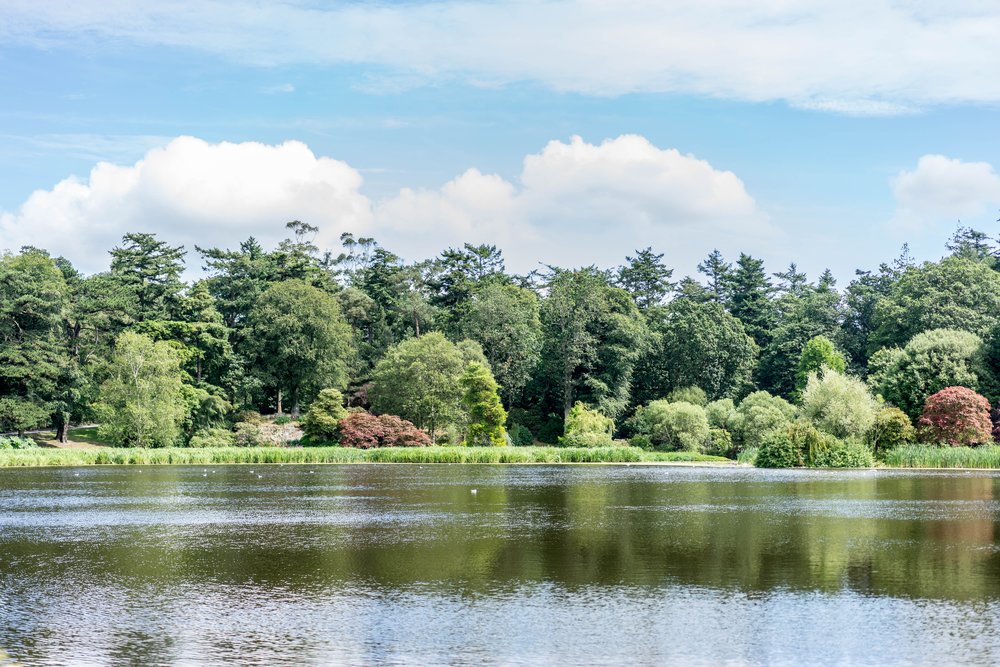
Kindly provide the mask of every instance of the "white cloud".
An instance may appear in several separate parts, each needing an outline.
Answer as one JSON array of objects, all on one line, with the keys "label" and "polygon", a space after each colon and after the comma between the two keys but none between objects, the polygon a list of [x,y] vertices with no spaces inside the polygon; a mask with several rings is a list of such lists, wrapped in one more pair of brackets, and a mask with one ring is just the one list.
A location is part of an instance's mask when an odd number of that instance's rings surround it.
[{"label": "white cloud", "polygon": [[69,177],[48,190],[35,191],[16,212],[0,213],[0,249],[36,245],[67,257],[86,272],[106,269],[108,252],[126,232],[154,232],[172,244],[231,247],[252,234],[269,246],[284,237],[283,223],[296,218],[321,227],[320,246],[333,249],[342,231],[373,235],[386,247],[412,260],[435,255],[444,248],[466,242],[498,244],[505,251],[512,269],[526,272],[542,261],[568,266],[584,264],[614,265],[638,247],[653,246],[668,252],[668,259],[692,265],[708,250],[706,243],[733,252],[739,249],[762,250],[777,234],[737,176],[673,149],[659,149],[641,136],[627,135],[593,145],[576,136],[568,142],[552,141],[538,153],[527,156],[516,183],[472,168],[435,190],[406,189],[374,206],[363,192],[360,172],[343,162],[314,155],[304,144],[210,143],[190,137],[178,137],[130,166],[99,162],[85,179]]},{"label": "white cloud", "polygon": [[667,3],[655,0],[542,0],[538,2],[461,0],[395,3],[336,3],[325,7],[314,2],[242,3],[231,0],[133,0],[126,2],[79,0],[71,4],[49,0],[7,0],[0,12],[0,40],[49,48],[61,45],[92,47],[109,40],[185,48],[216,53],[241,63],[265,66],[288,64],[359,65],[366,67],[364,87],[377,90],[381,76],[389,89],[455,79],[481,86],[533,81],[560,90],[608,96],[632,92],[676,92],[756,101],[783,100],[798,106],[840,113],[881,115],[907,112],[923,105],[1000,102],[1000,9],[994,1],[956,0],[947,3],[888,0],[709,0]]},{"label": "white cloud", "polygon": [[435,253],[443,247],[463,242],[496,243],[506,250],[515,270],[531,270],[539,260],[568,266],[591,263],[612,266],[637,247],[651,245],[667,251],[672,258],[695,258],[705,251],[706,242],[730,249],[763,246],[777,234],[735,173],[715,169],[710,163],[671,149],[660,149],[640,136],[626,135],[595,145],[574,136],[569,143],[552,141],[539,153],[526,156],[517,186],[497,176],[470,170],[437,190],[407,191],[375,208],[376,228],[385,229],[423,254]]},{"label": "white cloud", "polygon": [[917,229],[931,224],[943,222],[953,223],[962,218],[981,216],[991,207],[1000,205],[1000,177],[988,162],[965,162],[940,155],[925,155],[919,159],[916,169],[912,171],[904,170],[890,182],[898,206],[892,222],[898,227],[906,229]]},{"label": "white cloud", "polygon": [[274,146],[255,143],[208,143],[192,137],[179,137],[154,150],[130,167],[99,162],[86,180],[70,176],[49,190],[36,190],[16,212],[0,213],[0,248],[15,249],[23,245],[36,245],[71,259],[81,268],[90,272],[107,268],[107,252],[127,232],[155,232],[171,243],[192,246],[231,246],[253,234],[267,244],[284,238],[283,223],[296,218],[320,226],[325,234],[319,241],[332,244],[341,231],[363,229],[370,220],[370,201],[359,192],[362,182],[360,174],[346,163],[314,155],[303,143],[293,141]]}]

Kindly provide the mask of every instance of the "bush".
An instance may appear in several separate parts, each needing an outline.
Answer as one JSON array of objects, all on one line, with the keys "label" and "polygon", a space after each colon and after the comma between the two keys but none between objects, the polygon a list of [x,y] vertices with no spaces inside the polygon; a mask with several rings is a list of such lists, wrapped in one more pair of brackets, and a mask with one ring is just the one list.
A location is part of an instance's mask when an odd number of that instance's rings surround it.
[{"label": "bush", "polygon": [[508,436],[510,437],[511,443],[515,446],[529,446],[533,444],[534,440],[533,435],[528,428],[520,424],[513,424],[508,430]]},{"label": "bush", "polygon": [[816,467],[841,468],[867,468],[875,466],[875,460],[871,450],[861,441],[853,438],[848,440],[831,439],[822,453],[818,455],[811,464]]},{"label": "bush", "polygon": [[785,468],[799,466],[804,464],[802,452],[785,429],[771,430],[764,436],[761,441],[755,463],[756,467],[767,468]]},{"label": "bush", "polygon": [[712,428],[709,432],[708,440],[705,453],[714,455],[730,457],[733,455],[733,440],[731,434],[724,429],[716,428]]},{"label": "bush", "polygon": [[750,447],[739,452],[736,459],[738,463],[756,466],[759,452],[759,449],[755,447]]},{"label": "bush", "polygon": [[39,448],[36,442],[30,438],[17,436],[0,436],[0,450],[6,449],[9,450],[22,450]]},{"label": "bush", "polygon": [[750,447],[761,447],[765,438],[772,432],[785,426],[796,417],[796,408],[782,398],[773,396],[765,391],[758,391],[749,395],[742,401],[730,420],[728,425],[738,449]]},{"label": "bush", "polygon": [[964,446],[985,443],[992,440],[992,424],[990,420],[990,404],[986,398],[968,388],[955,386],[947,387],[928,397],[923,412],[918,421],[921,440],[925,442],[946,443],[952,446]]},{"label": "bush", "polygon": [[876,418],[868,437],[875,455],[880,458],[888,451],[902,445],[910,444],[916,439],[916,432],[908,416],[900,409],[889,406],[883,406],[876,414]]},{"label": "bush", "polygon": [[642,410],[637,421],[640,433],[648,436],[657,449],[695,451],[701,451],[708,441],[710,428],[704,408],[687,402],[669,403],[665,399],[652,402]]},{"label": "bush", "polygon": [[336,389],[328,388],[322,390],[313,401],[302,420],[302,428],[305,434],[312,439],[319,440],[332,441],[337,438],[339,421],[349,414],[343,405],[344,401],[342,393]]},{"label": "bush", "polygon": [[653,450],[653,444],[649,437],[645,435],[639,434],[632,436],[629,440],[629,445],[635,447],[648,451]]},{"label": "bush", "polygon": [[560,446],[583,447],[611,446],[613,444],[612,437],[614,426],[614,421],[595,410],[588,409],[582,402],[576,401],[566,418],[564,428],[564,435],[558,439]]},{"label": "bush", "polygon": [[277,416],[273,419],[273,423],[277,425],[287,425],[293,421],[292,416],[282,414]]},{"label": "bush", "polygon": [[340,444],[344,447],[367,449],[379,447],[418,447],[431,445],[431,440],[427,433],[416,427],[413,423],[393,415],[382,415],[377,417],[365,412],[350,413],[340,421]]},{"label": "bush", "polygon": [[875,422],[878,405],[866,386],[861,380],[844,375],[829,368],[820,376],[815,373],[810,374],[802,395],[802,412],[817,428],[838,438],[856,437],[861,438],[867,434]]},{"label": "bush", "polygon": [[668,394],[665,400],[671,403],[684,402],[703,407],[707,405],[708,401],[706,392],[698,386],[689,386],[675,389]]},{"label": "bush", "polygon": [[210,448],[230,447],[235,446],[236,440],[236,435],[232,432],[223,428],[211,428],[198,431],[191,437],[188,443],[188,447],[199,448]]},{"label": "bush", "polygon": [[727,429],[731,420],[736,413],[736,409],[733,399],[725,398],[707,404],[705,408],[710,427],[717,429]]}]

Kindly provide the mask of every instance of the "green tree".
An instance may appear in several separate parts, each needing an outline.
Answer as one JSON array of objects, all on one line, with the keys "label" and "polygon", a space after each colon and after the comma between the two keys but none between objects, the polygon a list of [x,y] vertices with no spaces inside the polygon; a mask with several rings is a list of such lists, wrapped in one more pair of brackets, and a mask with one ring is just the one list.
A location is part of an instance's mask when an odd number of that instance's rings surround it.
[{"label": "green tree", "polygon": [[731,263],[725,261],[720,251],[715,248],[705,260],[697,265],[697,271],[706,276],[708,283],[708,299],[725,304],[729,299],[733,268]]},{"label": "green tree", "polygon": [[336,389],[326,388],[319,392],[317,396],[312,402],[302,420],[302,427],[305,434],[312,439],[330,441],[337,437],[340,420],[347,416],[348,412],[345,407],[342,393]]},{"label": "green tree", "polygon": [[179,356],[168,343],[154,341],[146,336],[126,331],[117,339],[114,351],[103,373],[106,378],[100,387],[99,398],[95,410],[101,422],[99,432],[102,437],[119,446],[150,447],[162,447],[177,444],[181,434],[181,427],[186,411],[182,394],[182,375]]},{"label": "green tree", "polygon": [[757,361],[758,347],[746,333],[742,323],[725,311],[720,304],[712,302],[699,303],[688,299],[676,299],[664,310],[651,317],[650,328],[656,337],[651,340],[651,349],[644,359],[637,379],[636,396],[638,400],[645,400],[652,396],[661,396],[674,389],[698,385],[712,400],[723,397],[740,398],[751,386],[751,379]]},{"label": "green tree", "polygon": [[530,290],[512,285],[488,285],[476,293],[466,312],[461,328],[463,334],[481,344],[501,390],[501,394],[509,406],[520,398],[540,360],[542,341],[539,298]]},{"label": "green tree", "polygon": [[446,427],[459,423],[462,417],[461,401],[463,393],[460,378],[468,363],[459,347],[449,341],[440,332],[433,332],[417,338],[408,339],[389,349],[384,357],[375,366],[372,377],[373,384],[368,394],[374,410],[379,413],[399,416],[430,432],[433,438]]},{"label": "green tree", "polygon": [[286,391],[292,406],[292,414],[297,417],[300,401],[307,400],[322,387],[345,387],[354,357],[352,334],[341,313],[338,302],[332,295],[301,280],[290,280],[274,284],[265,291],[249,316],[245,344],[254,367],[264,384],[275,391],[277,413],[283,410],[283,395]]},{"label": "green tree", "polygon": [[816,336],[808,341],[803,348],[798,360],[795,378],[797,391],[802,392],[805,388],[810,376],[814,374],[823,374],[825,369],[843,374],[846,369],[846,361],[843,355],[837,351],[832,341],[824,336]]},{"label": "green tree", "polygon": [[767,436],[774,431],[785,427],[796,418],[796,408],[780,397],[773,396],[765,391],[757,391],[749,395],[741,401],[729,424],[729,429],[740,449],[759,447]]},{"label": "green tree", "polygon": [[617,275],[617,284],[632,296],[637,306],[644,311],[656,306],[661,306],[674,287],[670,281],[673,271],[662,263],[663,254],[655,254],[650,246],[642,250],[636,250],[636,257],[626,256],[626,265],[618,268]]},{"label": "green tree", "polygon": [[131,315],[137,321],[152,319],[171,319],[170,312],[175,305],[183,288],[180,276],[184,268],[183,260],[185,253],[183,247],[172,247],[162,241],[157,240],[155,234],[131,233],[123,236],[121,245],[111,250],[111,276],[122,284],[134,298],[135,310]]},{"label": "green tree", "polygon": [[773,287],[765,272],[763,260],[754,258],[749,255],[741,253],[734,269],[726,282],[729,298],[727,303],[729,311],[742,322],[747,333],[762,349],[770,339],[775,319],[774,305],[771,300]]},{"label": "green tree", "polygon": [[703,407],[683,401],[671,402],[664,400],[657,400],[640,409],[635,421],[639,426],[638,430],[640,434],[648,436],[653,444],[659,449],[693,451],[702,451],[709,441],[710,427],[706,411]]},{"label": "green tree", "polygon": [[501,403],[498,391],[498,385],[487,367],[479,363],[473,362],[467,364],[465,370],[459,380],[463,393],[462,401],[466,412],[466,444],[472,446],[502,446],[507,444],[504,426],[508,416]]},{"label": "green tree", "polygon": [[927,397],[943,388],[951,386],[964,386],[974,390],[978,387],[982,370],[982,341],[976,335],[963,331],[940,329],[922,333],[914,337],[903,349],[891,348],[881,350],[871,357],[869,383],[888,402],[904,411],[912,419],[916,419],[920,414]]},{"label": "green tree", "polygon": [[817,428],[838,438],[864,438],[875,423],[879,407],[876,401],[863,381],[843,374],[835,370],[829,369],[821,376],[814,372],[810,373],[807,383],[802,395],[802,414],[813,423]]},{"label": "green tree", "polygon": [[948,257],[941,261],[907,269],[893,286],[886,297],[877,303],[875,315],[877,328],[873,336],[874,343],[881,347],[900,346],[922,332],[935,329],[953,329],[965,331],[984,337],[996,326],[1000,312],[1000,274],[985,263],[956,257]]},{"label": "green tree", "polygon": [[562,446],[590,447],[611,445],[614,428],[614,420],[604,415],[600,412],[589,408],[578,400],[571,408],[566,417],[564,424],[564,435],[558,440]]}]

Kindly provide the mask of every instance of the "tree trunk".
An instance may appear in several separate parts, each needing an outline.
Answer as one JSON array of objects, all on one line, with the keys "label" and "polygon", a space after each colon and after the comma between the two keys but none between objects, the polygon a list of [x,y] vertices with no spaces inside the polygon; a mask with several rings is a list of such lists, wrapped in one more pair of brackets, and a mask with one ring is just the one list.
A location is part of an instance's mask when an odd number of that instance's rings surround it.
[{"label": "tree trunk", "polygon": [[58,424],[56,433],[58,442],[63,444],[67,443],[68,439],[68,421],[62,421]]},{"label": "tree trunk", "polygon": [[291,394],[292,404],[291,415],[293,419],[297,419],[299,416],[299,412],[298,387],[292,389],[292,396]]},{"label": "tree trunk", "polygon": [[282,393],[281,389],[277,389],[277,414],[280,415],[282,414]]}]

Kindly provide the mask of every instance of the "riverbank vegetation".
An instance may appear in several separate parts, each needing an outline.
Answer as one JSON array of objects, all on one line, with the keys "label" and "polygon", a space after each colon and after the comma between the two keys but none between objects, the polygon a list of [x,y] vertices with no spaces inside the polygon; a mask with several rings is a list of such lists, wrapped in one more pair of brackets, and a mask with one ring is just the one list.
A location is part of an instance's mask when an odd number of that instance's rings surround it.
[{"label": "riverbank vegetation", "polygon": [[15,450],[0,450],[0,467],[74,466],[91,465],[157,465],[288,464],[404,463],[417,464],[462,463],[501,464],[568,463],[668,463],[687,462],[709,464],[729,463],[726,458],[687,452],[645,452],[637,448],[625,446],[586,448],[560,447],[464,447],[444,446],[360,449],[335,446],[321,447],[133,448],[68,449],[38,448]]},{"label": "riverbank vegetation", "polygon": [[190,451],[193,458],[242,448],[244,456],[284,456],[269,450],[323,452],[288,456],[323,456],[335,444],[345,457],[495,456],[532,458],[519,447],[558,443],[538,452],[628,452],[628,456],[722,456],[769,466],[867,466],[917,442],[938,447],[983,446],[993,442],[1000,390],[1000,266],[997,246],[980,231],[959,229],[941,261],[916,264],[907,255],[858,275],[841,290],[829,271],[811,281],[792,264],[784,271],[768,272],[761,260],[743,253],[732,263],[715,250],[698,266],[699,278],[676,279],[661,255],[647,247],[613,269],[548,267],[522,276],[506,271],[497,247],[467,244],[426,260],[407,262],[372,239],[342,234],[340,251],[315,246],[316,229],[296,220],[278,248],[265,249],[251,237],[235,248],[195,248],[204,277],[185,283],[187,251],[146,234],[127,234],[112,251],[108,272],[86,276],[38,247],[0,256],[0,430],[19,435],[40,428],[53,428],[57,442],[68,442],[70,423],[97,422],[88,440],[131,451]]}]

